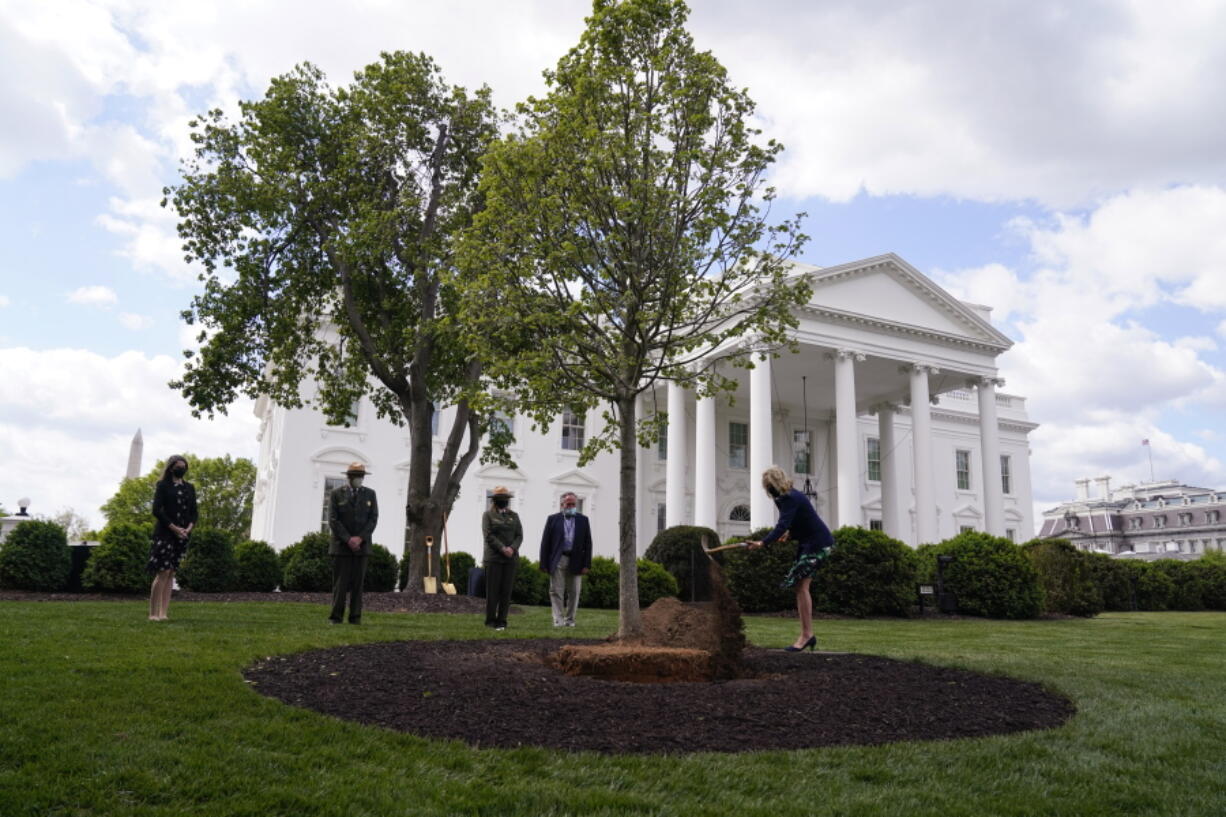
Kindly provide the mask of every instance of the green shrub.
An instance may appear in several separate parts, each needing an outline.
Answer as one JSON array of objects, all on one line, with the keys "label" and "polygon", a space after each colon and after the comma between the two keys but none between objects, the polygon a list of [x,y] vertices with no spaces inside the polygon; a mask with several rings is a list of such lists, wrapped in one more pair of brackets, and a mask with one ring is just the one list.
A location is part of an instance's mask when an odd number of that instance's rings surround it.
[{"label": "green shrub", "polygon": [[836,544],[815,575],[813,587],[820,609],[830,612],[860,617],[872,615],[906,616],[916,602],[916,583],[919,563],[915,552],[905,544],[881,532],[855,527],[842,527],[832,533]]},{"label": "green shrub", "polygon": [[152,577],[147,570],[151,546],[152,526],[120,522],[107,526],[101,533],[100,544],[96,546],[82,576],[82,586],[90,592],[144,594],[149,592]]},{"label": "green shrub", "polygon": [[1199,578],[1203,589],[1203,600],[1205,608],[1215,610],[1226,610],[1226,555],[1219,551],[1206,553],[1199,559],[1191,563],[1192,569],[1200,574]]},{"label": "green shrub", "polygon": [[[463,551],[450,552],[450,565],[451,581],[456,587],[458,594],[462,595],[467,594],[469,571],[477,565],[473,555]],[[448,576],[445,568],[443,574],[444,579]]]},{"label": "green shrub", "polygon": [[33,520],[19,523],[0,546],[0,588],[52,592],[64,590],[71,568],[71,557],[64,528],[55,523],[41,520]]},{"label": "green shrub", "polygon": [[281,584],[282,576],[281,560],[275,550],[265,542],[248,540],[240,543],[235,548],[236,569],[234,587],[237,591],[252,592],[271,592]]},{"label": "green shrub", "polygon": [[[744,549],[724,551],[723,571],[726,584],[730,593],[744,612],[772,612],[794,608],[796,603],[794,589],[779,587],[794,562],[796,547],[792,542],[776,542],[753,552]],[[749,540],[759,540],[770,532],[771,528],[763,528],[743,537],[730,537],[725,544]]]},{"label": "green shrub", "polygon": [[1160,611],[1168,609],[1174,590],[1174,583],[1170,576],[1161,570],[1154,568],[1152,563],[1136,560],[1121,560],[1129,570],[1136,601],[1136,609],[1143,611]]},{"label": "green shrub", "polygon": [[956,593],[959,613],[993,618],[1020,619],[1037,617],[1043,610],[1043,597],[1037,573],[1020,547],[1002,537],[995,537],[985,533],[972,531],[960,534],[924,552],[934,562],[927,567],[926,574],[935,573],[935,556],[948,555],[954,558],[944,569],[945,588]]},{"label": "green shrub", "polygon": [[363,590],[373,592],[389,592],[395,589],[398,567],[396,557],[384,546],[372,543],[363,584]]},{"label": "green shrub", "polygon": [[237,565],[233,541],[229,533],[219,529],[193,529],[187,551],[177,572],[178,583],[186,590],[205,593],[228,592],[235,588]]},{"label": "green shrub", "polygon": [[1205,609],[1203,578],[1201,573],[1192,567],[1193,562],[1170,559],[1160,559],[1150,563],[1152,568],[1165,574],[1171,579],[1172,587],[1167,604],[1167,609],[1185,611],[1197,611]]},{"label": "green shrub", "polygon": [[1134,609],[1133,586],[1133,575],[1126,560],[1118,559],[1103,553],[1087,553],[1087,562],[1092,580],[1100,593],[1103,601],[1103,609],[1111,611],[1130,611]]},{"label": "green shrub", "polygon": [[619,567],[617,562],[608,557],[594,556],[589,572],[582,581],[580,595],[580,606],[589,608],[616,609],[619,604]]},{"label": "green shrub", "polygon": [[1103,593],[1095,581],[1095,572],[1091,564],[1091,554],[1079,550],[1065,539],[1040,540],[1036,539],[1024,545],[1023,549],[1037,573],[1044,596],[1044,608],[1047,612],[1089,617],[1096,615],[1104,609]]},{"label": "green shrub", "polygon": [[282,589],[286,591],[299,592],[329,592],[332,587],[332,567],[331,558],[328,553],[330,537],[327,533],[313,532],[307,534],[291,547],[293,551],[284,570]]},{"label": "green shrub", "polygon": [[640,607],[647,607],[659,599],[666,597],[677,597],[679,588],[677,580],[660,564],[645,558],[639,558],[637,562],[639,603]]},{"label": "green shrub", "polygon": [[549,588],[549,577],[539,569],[539,564],[520,554],[513,583],[512,596],[512,602],[517,604],[532,605],[545,605],[549,604],[548,592]]},{"label": "green shrub", "polygon": [[[714,530],[698,526],[674,526],[658,533],[644,554],[644,558],[661,565],[677,580],[679,597],[684,600],[710,600],[710,594],[708,566],[709,559],[702,549],[702,538],[707,536],[707,547],[715,547],[719,542],[718,534]],[[722,564],[723,552],[711,555]]]}]

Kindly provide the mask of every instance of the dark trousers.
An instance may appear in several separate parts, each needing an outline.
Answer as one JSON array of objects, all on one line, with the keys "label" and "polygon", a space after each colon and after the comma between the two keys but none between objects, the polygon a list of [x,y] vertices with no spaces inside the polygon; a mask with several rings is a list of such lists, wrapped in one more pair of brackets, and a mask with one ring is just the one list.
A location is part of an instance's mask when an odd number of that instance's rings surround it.
[{"label": "dark trousers", "polygon": [[506,627],[515,574],[518,560],[507,562],[490,562],[485,565],[486,587],[486,625],[494,627]]},{"label": "dark trousers", "polygon": [[333,556],[333,585],[331,619],[338,622],[343,621],[346,604],[346,596],[349,596],[349,622],[359,623],[362,612],[362,599],[364,579],[368,558],[365,554],[359,556]]}]

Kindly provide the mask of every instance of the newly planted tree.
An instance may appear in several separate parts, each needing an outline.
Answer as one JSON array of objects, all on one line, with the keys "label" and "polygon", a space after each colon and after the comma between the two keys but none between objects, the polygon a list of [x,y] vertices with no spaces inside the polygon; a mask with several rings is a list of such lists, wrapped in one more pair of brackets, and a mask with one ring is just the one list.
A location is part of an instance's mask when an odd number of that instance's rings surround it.
[{"label": "newly planted tree", "polygon": [[620,633],[624,638],[639,632],[635,517],[635,444],[649,444],[660,432],[659,419],[638,417],[637,398],[663,379],[684,383],[705,396],[734,387],[720,361],[747,366],[755,353],[767,353],[787,343],[787,329],[797,324],[791,309],[809,295],[806,283],[790,276],[787,262],[804,240],[794,219],[770,223],[766,211],[774,195],[764,176],[782,147],[751,127],[754,104],[710,53],[698,51],[684,25],[689,10],[680,0],[596,0],[581,41],[545,76],[549,93],[520,105],[521,129],[497,143],[486,156],[481,187],[485,205],[466,241],[462,265],[471,285],[465,322],[476,342],[489,350],[491,373],[516,381],[521,408],[545,426],[561,407],[603,413],[604,429],[585,444],[584,460],[604,449],[620,448]]},{"label": "newly planted tree", "polygon": [[[202,263],[205,288],[183,317],[203,326],[201,351],[189,357],[185,375],[175,384],[198,412],[223,411],[239,395],[266,395],[285,407],[319,406],[332,422],[344,422],[355,400],[367,395],[381,416],[407,427],[411,446],[406,508],[414,552],[424,553],[424,536],[439,533],[442,517],[456,498],[462,477],[478,452],[483,423],[465,394],[480,385],[483,367],[453,322],[454,293],[447,282],[457,233],[470,223],[475,204],[479,156],[495,134],[496,116],[485,87],[473,94],[445,83],[435,62],[423,55],[392,53],[358,73],[348,87],[330,88],[319,70],[307,64],[273,80],[263,99],[242,103],[237,122],[214,110],[194,124],[195,157],[184,164],[183,183],[167,192],[178,214],[188,260]],[[432,454],[432,415],[441,404],[457,407],[440,456]],[[410,562],[422,576],[425,559]]]}]

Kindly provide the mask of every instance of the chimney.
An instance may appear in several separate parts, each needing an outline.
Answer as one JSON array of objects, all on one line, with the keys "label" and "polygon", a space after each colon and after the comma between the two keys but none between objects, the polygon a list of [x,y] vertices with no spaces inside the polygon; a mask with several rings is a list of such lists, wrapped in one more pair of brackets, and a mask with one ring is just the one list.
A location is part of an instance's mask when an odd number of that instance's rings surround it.
[{"label": "chimney", "polygon": [[1089,497],[1089,487],[1090,479],[1086,478],[1075,480],[1077,488],[1077,493],[1076,500],[1083,502],[1088,501]]},{"label": "chimney", "polygon": [[1099,498],[1109,501],[1111,499],[1110,484],[1110,476],[1101,476],[1094,479],[1098,489]]}]

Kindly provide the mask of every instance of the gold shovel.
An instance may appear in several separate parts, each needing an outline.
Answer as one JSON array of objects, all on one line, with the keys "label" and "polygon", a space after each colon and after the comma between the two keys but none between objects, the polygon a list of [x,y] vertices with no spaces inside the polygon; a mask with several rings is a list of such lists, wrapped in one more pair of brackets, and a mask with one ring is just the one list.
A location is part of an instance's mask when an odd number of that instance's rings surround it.
[{"label": "gold shovel", "polygon": [[432,536],[426,536],[425,540],[426,552],[426,574],[423,578],[424,592],[427,594],[437,594],[437,579],[431,576],[431,557],[430,552],[433,546],[434,540]]},{"label": "gold shovel", "polygon": [[446,522],[447,524],[447,515],[444,515],[443,524],[443,540],[444,566],[446,573],[446,580],[442,584],[442,589],[446,595],[456,595],[456,588],[454,584],[451,580],[451,575],[449,557],[449,551]]}]

